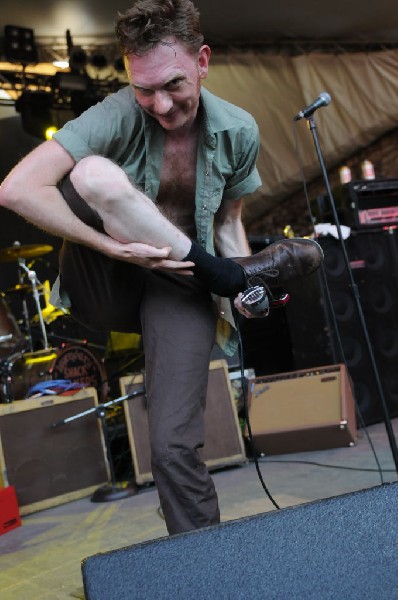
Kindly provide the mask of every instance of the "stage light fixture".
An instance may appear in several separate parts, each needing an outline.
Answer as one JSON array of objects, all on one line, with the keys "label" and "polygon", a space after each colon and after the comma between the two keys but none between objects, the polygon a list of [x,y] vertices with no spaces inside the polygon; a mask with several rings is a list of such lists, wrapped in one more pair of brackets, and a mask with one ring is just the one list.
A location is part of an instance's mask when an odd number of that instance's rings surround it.
[{"label": "stage light fixture", "polygon": [[78,46],[74,46],[70,48],[69,57],[69,66],[72,71],[80,71],[86,68],[87,62],[87,55],[84,49]]},{"label": "stage light fixture", "polygon": [[60,69],[65,69],[69,68],[69,62],[68,60],[64,60],[60,59],[58,60],[54,60],[52,63],[52,65]]},{"label": "stage light fixture", "polygon": [[38,52],[33,29],[21,27],[13,25],[6,25],[4,28],[4,53],[5,57],[8,62],[20,64],[24,66],[29,65],[33,65],[38,63]]},{"label": "stage light fixture", "polygon": [[121,73],[125,72],[125,66],[123,58],[119,57],[114,60],[114,68],[116,72]]},{"label": "stage light fixture", "polygon": [[56,126],[52,126],[50,127],[49,127],[45,130],[44,135],[45,139],[48,140],[52,139],[53,135],[58,131],[58,128]]},{"label": "stage light fixture", "polygon": [[99,70],[106,68],[108,65],[108,61],[105,55],[104,55],[100,53],[95,53],[91,56],[90,60],[90,64],[95,68]]}]

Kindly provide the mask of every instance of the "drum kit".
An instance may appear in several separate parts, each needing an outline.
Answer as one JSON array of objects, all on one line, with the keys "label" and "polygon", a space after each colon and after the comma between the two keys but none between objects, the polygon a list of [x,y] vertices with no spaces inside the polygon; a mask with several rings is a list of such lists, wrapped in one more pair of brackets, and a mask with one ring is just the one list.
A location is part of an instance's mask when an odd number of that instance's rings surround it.
[{"label": "drum kit", "polygon": [[[83,340],[64,340],[60,346],[54,347],[49,346],[47,330],[48,326],[56,320],[65,318],[65,311],[57,309],[49,303],[49,286],[48,281],[43,285],[38,279],[33,267],[36,259],[52,251],[52,246],[35,244],[25,245],[15,242],[12,247],[0,249],[0,264],[17,262],[18,284],[0,293],[0,403],[8,403],[26,398],[31,388],[41,382],[55,380],[67,380],[96,388],[102,402],[107,396],[107,378],[103,362],[87,345]],[[20,318],[16,319],[10,305],[14,298],[19,299]],[[39,330],[39,349],[34,345],[32,332]],[[32,317],[32,306],[35,313]]]}]

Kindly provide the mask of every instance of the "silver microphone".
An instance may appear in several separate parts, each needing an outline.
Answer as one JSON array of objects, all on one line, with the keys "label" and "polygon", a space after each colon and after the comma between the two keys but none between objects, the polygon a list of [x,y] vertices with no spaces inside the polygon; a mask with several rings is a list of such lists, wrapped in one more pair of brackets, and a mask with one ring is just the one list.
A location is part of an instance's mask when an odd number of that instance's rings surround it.
[{"label": "silver microphone", "polygon": [[318,98],[308,106],[297,113],[294,118],[294,121],[297,121],[303,118],[307,118],[311,116],[317,109],[330,104],[331,100],[331,96],[326,92],[321,92]]},{"label": "silver microphone", "polygon": [[270,306],[269,299],[265,290],[264,287],[258,285],[249,288],[245,290],[242,294],[241,299],[242,306],[252,314],[259,314],[269,310]]}]

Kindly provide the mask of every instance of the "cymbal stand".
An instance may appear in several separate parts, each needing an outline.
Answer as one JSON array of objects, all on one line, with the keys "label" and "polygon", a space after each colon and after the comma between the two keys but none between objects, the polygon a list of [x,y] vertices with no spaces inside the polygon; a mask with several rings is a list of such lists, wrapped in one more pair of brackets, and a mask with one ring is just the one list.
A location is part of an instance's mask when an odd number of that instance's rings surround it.
[{"label": "cymbal stand", "polygon": [[[18,260],[20,271],[24,270],[26,273],[32,285],[33,295],[36,306],[41,330],[44,349],[48,349],[49,348],[46,330],[41,310],[38,288],[39,281],[38,281],[36,272],[27,267],[25,263],[25,259],[19,257]],[[27,317],[27,323],[29,334],[30,344],[32,347],[32,341],[30,331],[29,320]],[[25,315],[28,315],[26,304],[26,300],[24,300],[25,303],[24,310],[26,309]]]},{"label": "cymbal stand", "polygon": [[[31,352],[33,351],[33,344],[31,332],[29,319],[29,315],[26,298],[24,295],[22,298],[22,313],[25,329],[25,335],[27,339],[28,343],[28,351]],[[18,258],[18,281],[20,285],[23,285],[24,278],[23,277],[23,271],[25,267],[26,269],[24,258]]]}]

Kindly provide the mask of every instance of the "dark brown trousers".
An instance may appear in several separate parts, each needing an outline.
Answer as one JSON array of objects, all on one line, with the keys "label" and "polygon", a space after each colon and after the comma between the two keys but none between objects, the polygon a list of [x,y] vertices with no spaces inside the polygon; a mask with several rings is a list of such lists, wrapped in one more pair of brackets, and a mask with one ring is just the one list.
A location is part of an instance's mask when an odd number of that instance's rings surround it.
[{"label": "dark brown trousers", "polygon": [[[145,355],[145,374],[153,474],[169,533],[173,534],[219,523],[219,513],[217,495],[211,478],[197,451],[204,443],[204,414],[210,354],[215,340],[216,316],[215,307],[210,295],[194,277],[172,275],[158,271],[151,271],[120,261],[116,261],[83,246],[65,242],[60,255],[61,287],[67,291],[72,301],[72,315],[91,329],[103,331],[141,332]],[[102,221],[77,193],[68,177],[60,186],[61,192],[71,208],[83,221],[99,230],[103,230]]]}]

